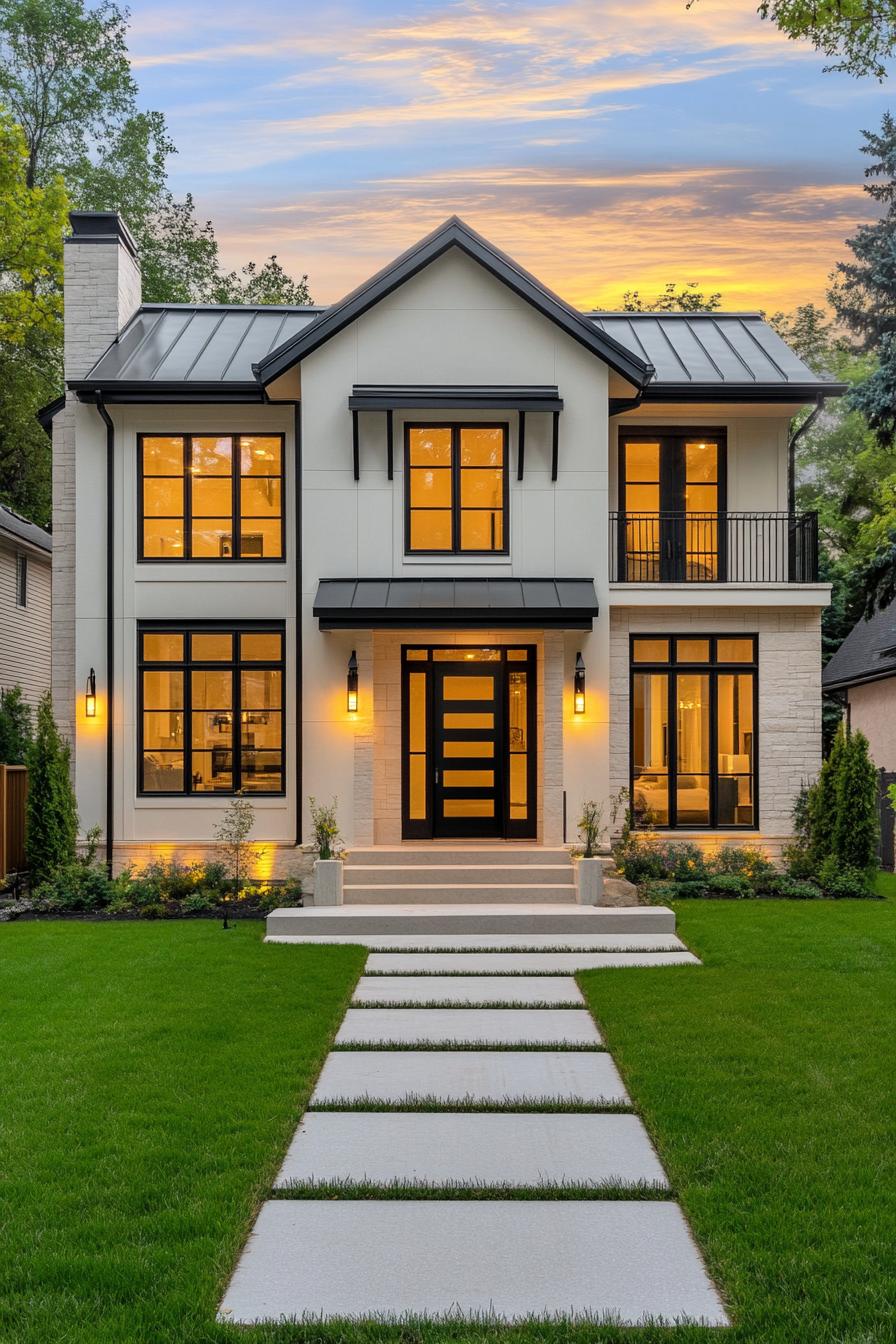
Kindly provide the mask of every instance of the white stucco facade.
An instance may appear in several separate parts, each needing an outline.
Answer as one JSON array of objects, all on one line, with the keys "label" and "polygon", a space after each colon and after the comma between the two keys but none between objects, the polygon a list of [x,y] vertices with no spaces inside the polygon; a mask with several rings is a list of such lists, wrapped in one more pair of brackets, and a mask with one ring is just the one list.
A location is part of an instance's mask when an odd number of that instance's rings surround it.
[{"label": "white stucco facade", "polygon": [[[277,621],[285,631],[285,784],[283,796],[255,798],[257,840],[270,847],[273,871],[288,871],[309,831],[308,798],[338,797],[341,828],[348,846],[401,840],[401,644],[535,645],[538,671],[537,840],[554,845],[576,839],[574,822],[583,798],[605,799],[626,780],[628,744],[627,638],[631,630],[671,633],[734,627],[759,635],[760,833],[779,841],[786,828],[786,798],[821,759],[817,632],[827,590],[821,585],[610,584],[608,514],[617,507],[618,425],[710,427],[727,431],[729,510],[780,512],[787,509],[787,447],[790,406],[730,404],[653,405],[611,417],[611,373],[601,359],[467,255],[450,249],[327,340],[301,361],[300,445],[293,404],[108,403],[114,427],[113,564],[114,689],[111,705],[101,673],[106,661],[106,427],[96,408],[73,395],[56,423],[57,575],[54,684],[59,722],[74,723],[76,784],[82,827],[105,826],[108,715],[114,731],[113,823],[116,863],[172,848],[195,854],[210,842],[227,800],[223,796],[138,797],[138,723],[137,632],[141,621]],[[557,480],[551,477],[551,414],[527,412],[523,480],[518,479],[519,414],[514,410],[477,411],[474,420],[508,424],[508,554],[434,557],[405,554],[404,422],[463,421],[460,411],[395,409],[393,480],[387,478],[385,416],[371,411],[359,414],[359,480],[354,480],[348,395],[354,385],[556,386],[562,399]],[[164,564],[138,561],[138,434],[283,434],[286,557],[271,563]],[[321,630],[312,608],[321,578],[592,578],[599,608],[591,630],[530,629]],[[67,326],[103,303],[113,246],[67,246],[79,284],[67,296]],[[123,263],[115,304],[95,344],[134,302],[131,272]],[[87,721],[79,692],[91,666],[98,670],[99,712]],[[573,714],[573,667],[580,651],[587,670],[586,712]],[[346,711],[346,666],[352,649],[359,660],[359,712]],[[800,727],[796,755],[777,749],[792,708]],[[80,375],[101,351],[77,351]],[[781,669],[795,663],[787,704]],[[88,278],[94,262],[99,268],[95,293]]]}]

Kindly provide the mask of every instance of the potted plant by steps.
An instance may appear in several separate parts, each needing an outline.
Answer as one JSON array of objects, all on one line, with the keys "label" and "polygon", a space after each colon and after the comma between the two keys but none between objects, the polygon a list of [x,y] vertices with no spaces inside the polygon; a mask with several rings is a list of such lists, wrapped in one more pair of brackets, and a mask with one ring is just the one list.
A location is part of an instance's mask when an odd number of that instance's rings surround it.
[{"label": "potted plant by steps", "polygon": [[336,816],[338,800],[335,796],[330,805],[320,804],[312,796],[309,801],[318,859],[313,864],[314,882],[314,906],[343,904],[343,862],[339,828]]},{"label": "potted plant by steps", "polygon": [[582,855],[576,858],[575,865],[577,899],[580,904],[591,905],[600,905],[603,892],[603,863],[596,853],[596,848],[599,842],[602,826],[603,806],[592,799],[582,804],[582,812],[578,824],[578,831],[584,846]]}]

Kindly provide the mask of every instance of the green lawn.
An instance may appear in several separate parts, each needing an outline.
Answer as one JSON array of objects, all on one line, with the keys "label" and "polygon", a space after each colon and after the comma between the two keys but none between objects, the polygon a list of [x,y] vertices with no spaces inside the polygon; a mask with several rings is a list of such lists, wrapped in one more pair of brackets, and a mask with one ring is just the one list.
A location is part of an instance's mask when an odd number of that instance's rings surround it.
[{"label": "green lawn", "polygon": [[[0,1340],[37,1344],[195,1344],[269,1341],[338,1344],[425,1340],[652,1344],[710,1339],[709,1331],[634,1331],[546,1325],[499,1331],[467,1325],[435,1327],[311,1326],[242,1332],[213,1322],[218,1296],[282,1155],[363,962],[360,949],[262,946],[259,925],[243,924],[229,934],[208,923],[91,925],[73,923],[0,926],[0,1079],[0,1200]],[[896,901],[874,903],[692,902],[679,907],[680,931],[705,960],[705,967],[590,972],[579,977],[738,1324],[722,1337],[733,1344],[891,1344],[896,1335],[896,1199],[893,1019],[896,1006]]]}]

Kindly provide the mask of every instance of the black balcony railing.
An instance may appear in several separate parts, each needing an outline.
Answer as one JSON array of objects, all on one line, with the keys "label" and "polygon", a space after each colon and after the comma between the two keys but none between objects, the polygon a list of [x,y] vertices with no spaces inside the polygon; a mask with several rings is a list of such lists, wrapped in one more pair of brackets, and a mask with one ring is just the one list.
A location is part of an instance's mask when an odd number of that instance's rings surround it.
[{"label": "black balcony railing", "polygon": [[818,580],[818,521],[816,512],[797,515],[783,513],[611,512],[610,517],[610,582],[655,583],[694,582],[765,583],[810,583]]}]

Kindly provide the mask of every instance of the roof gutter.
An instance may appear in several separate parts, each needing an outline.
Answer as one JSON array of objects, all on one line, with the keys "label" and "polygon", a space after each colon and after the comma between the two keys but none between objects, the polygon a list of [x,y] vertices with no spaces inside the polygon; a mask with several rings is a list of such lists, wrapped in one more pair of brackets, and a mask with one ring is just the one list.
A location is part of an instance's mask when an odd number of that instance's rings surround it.
[{"label": "roof gutter", "polygon": [[823,410],[825,403],[825,396],[820,393],[817,397],[815,406],[809,415],[789,438],[788,445],[787,487],[788,503],[788,511],[792,516],[796,510],[796,480],[795,451],[797,443],[815,422]]},{"label": "roof gutter", "polygon": [[115,670],[114,651],[114,483],[114,425],[104,403],[102,391],[96,391],[95,396],[96,409],[106,427],[106,671],[107,699],[106,732],[105,848],[108,873],[112,876],[114,835],[114,674]]}]

